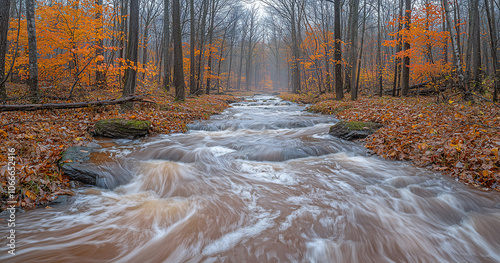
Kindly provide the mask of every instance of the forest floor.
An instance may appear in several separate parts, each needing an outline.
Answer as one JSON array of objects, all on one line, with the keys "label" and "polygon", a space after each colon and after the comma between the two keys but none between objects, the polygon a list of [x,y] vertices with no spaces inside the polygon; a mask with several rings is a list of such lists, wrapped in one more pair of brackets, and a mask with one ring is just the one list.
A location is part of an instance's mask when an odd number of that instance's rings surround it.
[{"label": "forest floor", "polygon": [[[62,152],[71,146],[82,146],[94,140],[88,131],[96,121],[103,119],[116,118],[147,120],[152,122],[151,134],[163,134],[187,131],[187,124],[196,120],[208,119],[210,115],[219,113],[230,106],[227,104],[238,99],[228,95],[205,95],[197,97],[188,97],[184,102],[175,102],[172,97],[161,91],[148,95],[149,103],[138,102],[134,103],[134,110],[122,112],[119,105],[73,109],[42,110],[32,111],[0,112],[0,135],[3,145],[0,152],[0,188],[1,210],[5,209],[8,201],[15,201],[16,206],[26,208],[32,208],[37,205],[46,204],[53,200],[59,195],[71,195],[68,178],[61,174],[57,164]],[[82,96],[77,101],[89,101],[117,98],[121,95],[116,92],[103,92],[98,96],[87,97],[82,100]],[[9,182],[9,167],[15,167],[16,192],[11,197],[8,190]],[[15,155],[9,159],[9,149],[15,149]],[[7,164],[15,160],[15,166]],[[44,100],[44,103],[55,102],[50,100]],[[56,101],[60,103],[74,101]]]},{"label": "forest floor", "polygon": [[379,129],[376,133],[362,140],[366,147],[374,153],[387,159],[409,161],[416,165],[445,173],[457,178],[464,183],[487,189],[493,189],[500,190],[500,160],[499,156],[500,140],[500,109],[490,102],[478,101],[471,103],[459,101],[438,102],[435,97],[411,97],[405,98],[384,96],[380,97],[362,97],[355,101],[347,100],[336,101],[329,95],[324,95],[320,97],[309,94],[304,95],[282,94],[281,98],[292,101],[307,104],[313,104],[308,110],[325,114],[334,114],[337,118],[348,121],[369,121],[383,124],[383,128]]}]

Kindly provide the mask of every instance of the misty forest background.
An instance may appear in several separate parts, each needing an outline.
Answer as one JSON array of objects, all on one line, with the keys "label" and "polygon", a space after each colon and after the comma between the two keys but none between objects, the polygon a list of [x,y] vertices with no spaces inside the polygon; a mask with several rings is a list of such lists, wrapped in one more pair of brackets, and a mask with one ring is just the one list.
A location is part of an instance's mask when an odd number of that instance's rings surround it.
[{"label": "misty forest background", "polygon": [[435,1],[395,0],[339,1],[273,0],[249,1],[221,0],[110,1],[94,0],[45,1],[17,1],[1,0],[0,29],[0,98],[5,101],[27,98],[34,102],[41,100],[95,96],[107,97],[111,94],[150,94],[163,89],[180,100],[190,93],[194,95],[235,91],[288,91],[294,93],[335,93],[335,99],[341,99],[347,91],[353,100],[360,94],[375,94],[408,95],[414,87],[436,93],[450,87],[466,96],[469,92],[495,101],[498,82],[498,44],[499,0]]}]

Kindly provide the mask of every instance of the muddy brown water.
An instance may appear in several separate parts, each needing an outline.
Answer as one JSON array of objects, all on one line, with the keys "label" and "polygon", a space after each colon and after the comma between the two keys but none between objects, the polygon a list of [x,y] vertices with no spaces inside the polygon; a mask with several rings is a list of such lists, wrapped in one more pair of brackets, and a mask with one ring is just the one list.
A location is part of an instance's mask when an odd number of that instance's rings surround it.
[{"label": "muddy brown water", "polygon": [[[424,169],[416,168],[407,163],[389,161],[368,154],[361,145],[328,136],[328,128],[337,121],[333,117],[309,113],[301,106],[284,102],[272,96],[257,96],[240,103],[207,121],[191,124],[189,133],[156,136],[139,140],[116,140],[99,150],[102,159],[95,161],[103,175],[98,187],[81,187],[68,202],[46,209],[41,208],[16,215],[16,256],[8,256],[5,244],[0,257],[1,262],[317,262],[500,262],[500,193],[485,192]],[[7,233],[3,224],[1,233]]]}]

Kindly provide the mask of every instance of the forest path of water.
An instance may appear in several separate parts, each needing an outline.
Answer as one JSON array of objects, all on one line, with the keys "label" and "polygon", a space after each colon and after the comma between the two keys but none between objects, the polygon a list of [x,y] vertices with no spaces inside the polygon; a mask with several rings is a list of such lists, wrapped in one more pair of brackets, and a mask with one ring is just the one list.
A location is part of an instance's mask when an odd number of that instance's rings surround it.
[{"label": "forest path of water", "polygon": [[[80,188],[67,204],[55,205],[50,209],[37,209],[16,215],[17,255],[13,258],[5,251],[0,257],[1,262],[138,262],[500,262],[500,193],[484,192],[426,170],[413,167],[406,163],[389,161],[368,154],[361,145],[331,137],[327,130],[336,120],[331,117],[305,112],[303,107],[269,96],[257,96],[240,103],[207,121],[191,124],[189,133],[157,136],[135,141],[119,140],[107,142],[97,155],[110,157],[97,162],[104,178],[98,183],[114,188],[110,190],[93,187]],[[127,183],[117,186],[116,178],[120,178]]]}]

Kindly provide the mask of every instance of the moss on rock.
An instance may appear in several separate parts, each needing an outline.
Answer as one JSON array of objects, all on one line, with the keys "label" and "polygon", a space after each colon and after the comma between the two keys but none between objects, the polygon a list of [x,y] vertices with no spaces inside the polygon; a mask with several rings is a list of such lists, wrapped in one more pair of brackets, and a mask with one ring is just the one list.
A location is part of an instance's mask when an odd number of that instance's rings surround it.
[{"label": "moss on rock", "polygon": [[354,131],[362,131],[366,130],[377,129],[381,127],[381,125],[377,123],[371,122],[344,122],[343,124],[349,128],[349,130]]},{"label": "moss on rock", "polygon": [[382,125],[378,123],[370,122],[349,122],[341,121],[330,128],[329,133],[334,136],[344,139],[349,140],[353,140],[365,138],[374,133],[378,129],[382,127]]},{"label": "moss on rock", "polygon": [[93,135],[95,136],[115,138],[124,138],[133,139],[139,137],[144,136],[149,133],[149,129],[151,125],[150,121],[131,120],[121,119],[107,119],[98,121],[95,125]]}]

